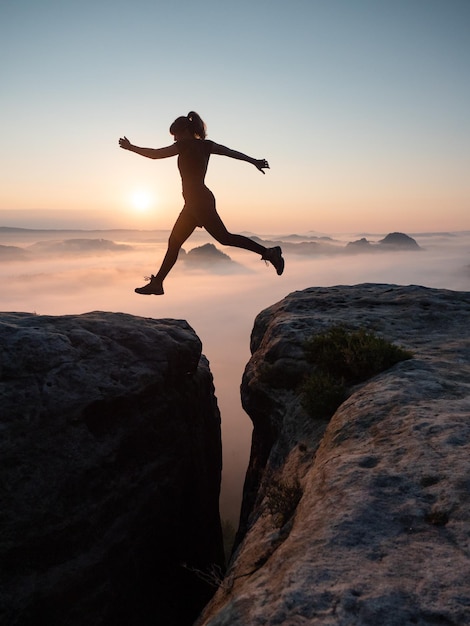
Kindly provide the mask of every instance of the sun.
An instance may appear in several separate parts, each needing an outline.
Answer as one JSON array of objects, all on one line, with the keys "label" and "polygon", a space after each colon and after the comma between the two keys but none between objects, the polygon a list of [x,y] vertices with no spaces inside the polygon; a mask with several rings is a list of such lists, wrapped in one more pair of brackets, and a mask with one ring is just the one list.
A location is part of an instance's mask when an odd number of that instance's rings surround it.
[{"label": "sun", "polygon": [[147,190],[143,189],[135,189],[131,194],[131,204],[134,210],[139,213],[146,213],[151,207],[154,203],[154,198],[151,192]]}]

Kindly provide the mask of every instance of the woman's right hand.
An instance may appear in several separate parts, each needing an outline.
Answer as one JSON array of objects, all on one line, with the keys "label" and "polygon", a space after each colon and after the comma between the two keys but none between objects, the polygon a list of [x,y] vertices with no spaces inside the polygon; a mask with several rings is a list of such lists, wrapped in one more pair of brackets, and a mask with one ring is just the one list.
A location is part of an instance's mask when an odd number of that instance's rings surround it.
[{"label": "woman's right hand", "polygon": [[129,150],[131,146],[131,144],[129,140],[124,135],[124,137],[119,139],[119,146],[124,149]]}]

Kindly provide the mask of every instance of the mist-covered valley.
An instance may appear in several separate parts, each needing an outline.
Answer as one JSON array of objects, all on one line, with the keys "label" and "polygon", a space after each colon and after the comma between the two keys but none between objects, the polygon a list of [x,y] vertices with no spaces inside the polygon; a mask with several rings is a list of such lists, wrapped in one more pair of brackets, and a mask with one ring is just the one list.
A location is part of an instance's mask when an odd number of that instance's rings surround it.
[{"label": "mist-covered valley", "polygon": [[388,233],[358,233],[334,234],[313,232],[283,235],[251,235],[270,245],[282,244],[286,264],[285,273],[280,277],[250,252],[221,246],[200,229],[187,241],[176,265],[165,281],[165,296],[142,296],[134,293],[134,288],[145,284],[144,277],[157,271],[166,247],[168,231],[109,230],[105,231],[35,230],[2,227],[0,231],[0,272],[2,284],[1,309],[5,311],[21,311],[57,315],[82,313],[94,310],[120,311],[146,317],[186,319],[202,340],[204,353],[209,360],[222,416],[224,464],[221,510],[222,517],[237,523],[243,481],[249,454],[252,424],[241,407],[239,388],[244,367],[248,360],[250,335],[255,316],[264,308],[278,301],[291,292],[309,287],[369,283],[419,284],[424,286],[464,291],[470,290],[470,231],[446,233],[402,233],[399,237],[387,238]]}]

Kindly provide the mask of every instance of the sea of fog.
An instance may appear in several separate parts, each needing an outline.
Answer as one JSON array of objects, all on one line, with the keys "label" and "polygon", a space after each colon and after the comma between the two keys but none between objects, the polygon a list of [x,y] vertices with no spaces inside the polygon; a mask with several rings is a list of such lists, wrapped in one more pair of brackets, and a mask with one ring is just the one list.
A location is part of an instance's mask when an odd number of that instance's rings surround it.
[{"label": "sea of fog", "polygon": [[[280,277],[254,254],[243,250],[222,247],[199,229],[186,243],[182,255],[166,281],[164,296],[142,296],[134,293],[134,288],[145,284],[144,276],[156,272],[165,250],[168,232],[120,230],[95,231],[33,230],[1,227],[0,235],[1,310],[31,312],[50,315],[77,314],[94,310],[124,312],[145,317],[186,319],[201,339],[205,356],[209,359],[222,419],[223,455],[224,462],[221,507],[222,517],[237,524],[244,476],[249,458],[252,426],[240,403],[240,384],[244,368],[250,356],[249,345],[254,319],[259,312],[294,291],[313,286],[351,285],[365,282],[411,284],[470,292],[470,231],[446,233],[405,233],[417,242],[419,249],[389,249],[379,243],[387,233],[318,234],[313,232],[297,235],[254,235],[264,241],[282,243],[286,265],[284,274]],[[362,239],[362,245],[346,245]]]}]

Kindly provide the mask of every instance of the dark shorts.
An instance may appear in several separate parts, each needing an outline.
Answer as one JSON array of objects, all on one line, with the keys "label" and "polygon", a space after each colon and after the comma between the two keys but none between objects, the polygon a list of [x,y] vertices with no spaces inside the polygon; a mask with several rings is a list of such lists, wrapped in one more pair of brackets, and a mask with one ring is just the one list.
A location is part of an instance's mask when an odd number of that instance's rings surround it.
[{"label": "dark shorts", "polygon": [[203,227],[212,222],[218,215],[216,209],[215,197],[206,186],[195,193],[187,193],[182,196],[185,198],[185,204],[180,214],[180,217],[190,219],[199,227]]}]

